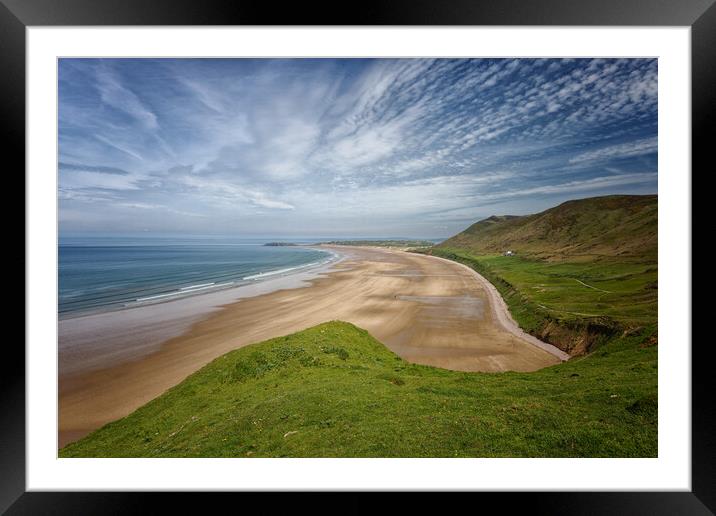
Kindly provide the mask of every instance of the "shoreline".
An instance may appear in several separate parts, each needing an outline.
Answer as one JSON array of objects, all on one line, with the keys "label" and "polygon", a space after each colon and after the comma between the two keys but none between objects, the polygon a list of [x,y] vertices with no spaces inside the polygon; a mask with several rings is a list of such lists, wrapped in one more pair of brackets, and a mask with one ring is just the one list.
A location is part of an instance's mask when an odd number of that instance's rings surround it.
[{"label": "shoreline", "polygon": [[65,321],[85,317],[128,310],[186,299],[220,292],[233,290],[254,285],[259,281],[275,280],[274,276],[283,277],[315,270],[339,261],[342,257],[334,252],[322,250],[319,245],[295,245],[298,247],[326,252],[329,256],[325,259],[287,268],[267,271],[246,276],[238,280],[217,284],[213,282],[195,285],[188,287],[178,287],[172,291],[137,299],[133,301],[119,302],[102,306],[58,313],[58,321]]},{"label": "shoreline", "polygon": [[432,258],[449,262],[454,263],[464,268],[472,273],[478,281],[482,283],[492,300],[491,304],[496,318],[505,330],[511,333],[524,341],[542,349],[555,356],[564,362],[572,358],[572,356],[553,345],[542,341],[530,334],[524,331],[513,318],[505,301],[495,286],[483,276],[467,265],[440,257],[431,255],[425,255]]},{"label": "shoreline", "polygon": [[226,288],[195,293],[177,298],[113,309],[80,314],[73,317],[58,319],[58,377],[92,371],[138,359],[160,349],[163,343],[188,331],[191,326],[227,306],[245,299],[264,295],[279,291],[308,287],[313,279],[328,272],[344,258],[340,253],[329,251],[330,259],[301,266],[294,269]]},{"label": "shoreline", "polygon": [[[459,264],[414,253],[376,248],[331,246],[344,257],[303,282],[300,287],[269,291],[213,307],[211,312],[197,316],[196,307],[180,317],[185,330],[152,346],[136,341],[147,337],[140,327],[116,326],[113,333],[101,324],[89,348],[94,354],[98,345],[109,340],[115,343],[103,351],[112,364],[73,371],[65,368],[59,379],[59,446],[70,442],[109,422],[124,416],[153,399],[214,359],[236,348],[291,333],[331,320],[344,320],[367,330],[393,352],[410,362],[464,371],[532,371],[561,362],[559,358],[506,330],[494,310],[495,303],[486,287]],[[155,328],[158,323],[151,317],[154,307],[177,307],[176,302],[142,307],[145,328]],[[117,347],[134,349],[136,356],[117,359],[111,352]],[[269,280],[255,285],[267,285]]]}]

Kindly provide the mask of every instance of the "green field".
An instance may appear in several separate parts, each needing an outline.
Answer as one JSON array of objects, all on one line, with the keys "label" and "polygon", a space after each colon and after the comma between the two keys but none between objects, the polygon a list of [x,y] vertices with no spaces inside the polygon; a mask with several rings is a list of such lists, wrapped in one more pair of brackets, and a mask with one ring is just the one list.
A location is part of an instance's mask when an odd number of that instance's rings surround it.
[{"label": "green field", "polygon": [[604,259],[578,262],[558,262],[499,255],[476,256],[464,250],[439,247],[431,249],[425,253],[450,259],[468,265],[491,281],[498,289],[505,300],[514,318],[523,329],[569,352],[581,354],[592,350],[619,333],[649,328],[655,331],[657,323],[658,271],[655,263]]},{"label": "green field", "polygon": [[285,337],[245,347],[222,356],[132,414],[106,426],[60,451],[60,457],[652,457],[657,455],[656,346],[648,346],[649,331],[616,338],[591,355],[533,373],[464,373],[406,363],[361,329],[347,323],[331,322]]}]

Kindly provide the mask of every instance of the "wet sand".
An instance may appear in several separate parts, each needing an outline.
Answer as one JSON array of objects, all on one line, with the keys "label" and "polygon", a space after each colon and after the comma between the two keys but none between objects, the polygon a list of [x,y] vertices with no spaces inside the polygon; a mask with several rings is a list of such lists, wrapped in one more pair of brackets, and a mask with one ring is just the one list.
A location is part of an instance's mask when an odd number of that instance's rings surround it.
[{"label": "wet sand", "polygon": [[127,314],[120,312],[60,322],[59,445],[64,445],[107,423],[130,413],[215,358],[231,350],[270,338],[291,333],[331,320],[343,320],[364,328],[393,351],[408,361],[463,371],[530,371],[558,363],[567,356],[523,333],[511,319],[494,288],[471,269],[447,260],[393,250],[357,247],[334,247],[345,258],[323,273],[300,279],[282,290],[270,292],[271,284],[262,283],[249,297],[208,309],[207,305],[191,299],[138,309],[131,325],[127,325]]}]

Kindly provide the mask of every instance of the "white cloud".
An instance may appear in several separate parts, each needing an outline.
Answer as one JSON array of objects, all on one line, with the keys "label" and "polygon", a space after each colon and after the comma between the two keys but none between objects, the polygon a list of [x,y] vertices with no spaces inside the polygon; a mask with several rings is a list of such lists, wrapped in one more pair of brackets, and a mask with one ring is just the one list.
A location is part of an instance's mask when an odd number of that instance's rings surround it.
[{"label": "white cloud", "polygon": [[658,149],[658,141],[656,137],[651,137],[631,142],[618,144],[587,152],[574,157],[569,160],[570,163],[579,163],[599,161],[615,158],[625,158],[655,153]]},{"label": "white cloud", "polygon": [[144,105],[134,93],[122,85],[119,79],[109,70],[104,68],[100,68],[96,75],[98,87],[102,101],[109,105],[126,113],[139,121],[142,125],[148,129],[155,129],[159,126],[156,115]]},{"label": "white cloud", "polygon": [[179,181],[195,192],[208,203],[223,202],[225,206],[232,206],[236,208],[242,208],[242,203],[249,203],[256,207],[283,210],[293,210],[294,206],[286,202],[271,197],[264,192],[258,191],[225,181],[219,179],[205,178],[190,175],[180,176]]},{"label": "white cloud", "polygon": [[[656,137],[642,138],[656,131],[656,65],[650,60],[559,60],[469,60],[427,59],[334,61],[329,60],[238,60],[234,63],[197,60],[156,63],[155,73],[141,75],[130,63],[76,64],[75,71],[85,66],[86,86],[75,76],[61,82],[60,156],[63,161],[98,164],[99,168],[85,167],[60,176],[60,194],[67,205],[101,199],[126,212],[155,209],[177,214],[193,212],[246,220],[270,220],[278,230],[303,220],[317,223],[316,214],[322,213],[332,220],[379,220],[381,216],[415,221],[431,216],[447,220],[451,213],[476,214],[481,204],[517,199],[527,206],[541,196],[584,191],[637,189],[656,182],[656,176],[634,173],[639,160],[623,160],[656,152]],[[117,178],[103,178],[111,168],[132,171]],[[596,166],[610,172],[609,178],[594,177]],[[62,95],[65,88],[77,88],[72,95]],[[152,64],[142,61],[142,73]],[[102,197],[101,192],[110,192],[117,197]]]},{"label": "white cloud", "polygon": [[657,178],[657,173],[653,172],[645,172],[643,173],[625,174],[618,176],[609,176],[599,177],[582,180],[577,180],[556,184],[539,186],[517,190],[510,190],[494,194],[479,196],[484,200],[490,200],[503,199],[536,195],[546,195],[570,193],[574,193],[595,190],[601,190],[620,186],[654,182]]},{"label": "white cloud", "polygon": [[103,172],[81,171],[80,170],[61,174],[61,185],[64,190],[81,189],[98,189],[121,190],[136,190],[140,189],[137,183],[139,178],[133,175],[108,174]]},{"label": "white cloud", "polygon": [[106,145],[115,149],[135,159],[140,161],[144,161],[144,158],[138,153],[122,145],[112,141],[110,139],[98,134],[95,134],[94,137],[98,140]]}]

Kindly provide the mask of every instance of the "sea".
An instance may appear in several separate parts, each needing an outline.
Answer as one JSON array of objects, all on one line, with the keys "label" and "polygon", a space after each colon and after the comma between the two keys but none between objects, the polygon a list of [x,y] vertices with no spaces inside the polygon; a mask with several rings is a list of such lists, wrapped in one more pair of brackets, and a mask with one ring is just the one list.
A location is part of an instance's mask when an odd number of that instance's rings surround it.
[{"label": "sea", "polygon": [[312,242],[304,240],[280,240],[294,244],[290,246],[265,246],[270,240],[260,239],[169,237],[83,237],[60,237],[58,248],[58,312],[61,319],[85,314],[126,308],[166,301],[246,284],[311,268],[335,260],[335,255],[329,251],[299,246]]}]

